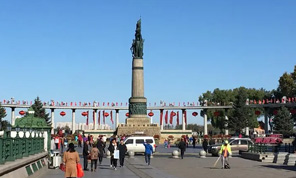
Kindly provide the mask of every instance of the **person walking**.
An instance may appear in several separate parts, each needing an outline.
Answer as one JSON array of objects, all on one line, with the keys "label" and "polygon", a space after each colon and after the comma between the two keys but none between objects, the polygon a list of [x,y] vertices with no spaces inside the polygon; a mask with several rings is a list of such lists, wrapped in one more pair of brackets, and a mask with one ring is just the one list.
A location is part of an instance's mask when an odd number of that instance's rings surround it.
[{"label": "person walking", "polygon": [[61,146],[60,144],[61,153],[63,153],[64,145],[64,137],[60,137],[60,142]]},{"label": "person walking", "polygon": [[97,149],[97,145],[93,144],[93,148],[92,146],[90,153],[91,159],[91,172],[94,172],[92,171],[96,172],[97,167],[97,163],[99,152],[100,154],[98,147]]},{"label": "person walking", "polygon": [[89,171],[88,166],[88,160],[89,150],[88,145],[89,147],[89,141],[87,141],[83,143],[83,151],[84,165],[84,169],[85,171]]},{"label": "person walking", "polygon": [[192,139],[193,148],[195,148],[196,142],[196,138],[193,136],[192,135],[193,141]]},{"label": "person walking", "polygon": [[104,143],[103,143],[101,138],[98,138],[97,143],[97,147],[99,151],[99,156],[98,154],[99,160],[99,164],[101,165],[103,159],[104,151],[105,153],[104,148],[105,148]]},{"label": "person walking", "polygon": [[143,144],[145,147],[145,161],[147,165],[150,165],[151,154],[153,153],[153,149],[151,145],[149,143],[145,142]]},{"label": "person walking", "polygon": [[207,139],[204,139],[202,145],[205,152],[207,153],[208,146],[208,142]]},{"label": "person walking", "polygon": [[55,146],[56,146],[56,150],[60,149],[59,148],[59,137],[57,135],[54,140]]},{"label": "person walking", "polygon": [[127,153],[127,148],[125,144],[124,145],[124,141],[122,138],[119,145],[118,144],[119,153],[120,167],[123,167],[124,166],[124,162],[126,151]]},{"label": "person walking", "polygon": [[185,151],[186,151],[186,142],[185,142],[183,137],[182,136],[180,143],[179,141],[179,145],[178,146],[181,151],[181,159],[183,159]]},{"label": "person walking", "polygon": [[66,169],[65,170],[65,177],[69,178],[73,178],[77,177],[77,168],[76,164],[80,162],[80,160],[78,152],[76,152],[74,148],[74,144],[72,143],[70,143],[68,147],[68,150],[64,153],[63,157],[63,161],[65,164]]},{"label": "person walking", "polygon": [[119,149],[118,148],[115,137],[112,141],[113,142],[109,145],[108,150],[110,151],[111,155],[111,166],[109,166],[114,168],[114,170],[117,170],[117,159],[114,158],[114,152]]},{"label": "person walking", "polygon": [[228,144],[228,140],[225,140],[223,145],[222,145],[220,150],[219,153],[221,155],[222,169],[230,169],[229,163],[228,160],[229,156],[233,155],[232,154],[231,150],[231,146]]}]

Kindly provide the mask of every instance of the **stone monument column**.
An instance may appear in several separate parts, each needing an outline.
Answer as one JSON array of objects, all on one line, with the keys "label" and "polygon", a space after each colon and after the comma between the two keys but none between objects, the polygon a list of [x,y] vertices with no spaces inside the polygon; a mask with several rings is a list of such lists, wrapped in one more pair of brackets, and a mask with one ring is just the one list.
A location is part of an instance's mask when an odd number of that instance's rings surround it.
[{"label": "stone monument column", "polygon": [[150,124],[150,118],[147,117],[147,100],[144,96],[144,87],[143,54],[143,45],[144,39],[142,39],[141,30],[141,20],[137,21],[135,37],[131,49],[133,55],[132,68],[132,87],[131,96],[129,99],[129,117],[126,122],[128,124],[133,124],[137,123],[144,124]]},{"label": "stone monument column", "polygon": [[141,19],[137,21],[135,37],[132,44],[131,48],[132,56],[132,75],[131,96],[129,99],[129,115],[126,120],[126,124],[120,124],[119,126],[117,121],[118,128],[117,129],[117,134],[120,135],[126,134],[125,135],[141,134],[149,136],[160,135],[160,129],[158,124],[151,124],[150,120],[152,119],[147,116],[147,100],[144,96],[144,88],[143,53],[143,48],[144,40],[141,34]]}]

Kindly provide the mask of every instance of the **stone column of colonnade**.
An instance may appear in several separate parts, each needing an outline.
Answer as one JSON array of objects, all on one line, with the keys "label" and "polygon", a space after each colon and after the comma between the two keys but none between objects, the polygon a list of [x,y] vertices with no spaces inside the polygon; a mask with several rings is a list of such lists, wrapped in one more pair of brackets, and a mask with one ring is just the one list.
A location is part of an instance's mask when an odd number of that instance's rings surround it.
[{"label": "stone column of colonnade", "polygon": [[97,111],[95,108],[93,111],[94,122],[93,120],[94,123],[93,128],[94,126],[93,130],[97,130],[98,129],[97,124],[96,117],[97,119]]},{"label": "stone column of colonnade", "polygon": [[116,111],[115,125],[115,131],[117,127],[118,127],[119,123],[119,109],[114,110]]},{"label": "stone column of colonnade", "polygon": [[186,118],[185,114],[186,110],[184,109],[182,109],[182,130],[185,131],[186,129],[185,116]]},{"label": "stone column of colonnade", "polygon": [[161,109],[160,110],[160,116],[162,116],[160,119],[160,124],[161,122],[160,127],[161,132],[163,129],[163,111],[165,110]]},{"label": "stone column of colonnade", "polygon": [[76,126],[75,119],[75,109],[72,109],[72,134],[74,134],[76,129],[75,126]]},{"label": "stone column of colonnade", "polygon": [[11,125],[14,126],[15,124],[15,109],[13,106],[11,109]]},{"label": "stone column of colonnade", "polygon": [[51,134],[54,134],[54,126],[55,128],[54,121],[54,109],[51,109],[51,128],[52,126]]},{"label": "stone column of colonnade", "polygon": [[[228,127],[228,123],[227,122],[228,122],[228,118],[227,113],[228,110],[226,108],[225,113],[225,118],[226,122],[225,126],[227,128]],[[225,135],[228,135],[229,134],[229,130],[227,129],[225,129]]]},{"label": "stone column of colonnade", "polygon": [[204,112],[204,135],[208,135],[207,122],[207,110],[202,111]]},{"label": "stone column of colonnade", "polygon": [[265,134],[268,134],[268,122],[269,124],[268,119],[268,110],[266,107],[264,110],[264,118],[265,126],[264,131],[265,129]]},{"label": "stone column of colonnade", "polygon": [[[225,135],[228,135],[229,134],[229,130],[228,129],[225,129]],[[228,116],[226,114],[225,117],[226,123],[228,121]],[[227,128],[228,124],[227,123],[225,124],[226,128]]]}]

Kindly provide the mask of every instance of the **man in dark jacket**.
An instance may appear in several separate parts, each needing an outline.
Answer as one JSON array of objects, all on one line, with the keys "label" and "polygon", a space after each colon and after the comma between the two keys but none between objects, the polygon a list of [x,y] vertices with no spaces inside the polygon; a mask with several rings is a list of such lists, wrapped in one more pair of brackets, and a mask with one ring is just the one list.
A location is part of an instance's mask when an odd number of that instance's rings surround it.
[{"label": "man in dark jacket", "polygon": [[89,141],[85,141],[87,142],[84,142],[83,147],[83,151],[84,165],[84,169],[85,171],[89,171],[88,167],[87,169],[88,165],[88,161],[89,149],[88,145],[89,147]]},{"label": "man in dark jacket", "polygon": [[103,159],[104,151],[105,153],[104,148],[105,148],[104,143],[103,143],[101,138],[100,137],[97,141],[97,147],[99,151],[99,156],[98,154],[99,158],[99,164],[101,165]]},{"label": "man in dark jacket", "polygon": [[119,146],[118,144],[119,154],[120,166],[121,168],[124,164],[124,161],[125,155],[127,151],[127,148],[123,141],[124,140],[121,140]]},{"label": "man in dark jacket", "polygon": [[193,141],[192,139],[193,148],[195,148],[196,142],[196,138],[193,136],[192,135]]},{"label": "man in dark jacket", "polygon": [[183,159],[185,150],[186,150],[186,144],[183,137],[182,136],[180,143],[179,141],[179,145],[178,146],[181,151],[181,159]]},{"label": "man in dark jacket", "polygon": [[207,139],[204,139],[202,145],[205,152],[207,152],[208,144],[208,143]]}]

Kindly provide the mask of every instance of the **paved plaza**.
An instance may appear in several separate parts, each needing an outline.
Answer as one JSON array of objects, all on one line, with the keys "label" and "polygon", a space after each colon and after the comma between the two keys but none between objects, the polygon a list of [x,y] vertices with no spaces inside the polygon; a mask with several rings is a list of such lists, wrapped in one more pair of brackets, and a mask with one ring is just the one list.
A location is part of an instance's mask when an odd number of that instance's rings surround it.
[{"label": "paved plaza", "polygon": [[[266,178],[277,177],[296,178],[296,166],[286,166],[278,164],[269,163],[265,163],[244,159],[237,156],[230,158],[231,169],[221,169],[221,162],[218,163],[216,167],[212,167],[217,158],[218,157],[212,157],[208,155],[208,157],[203,159],[199,157],[197,153],[201,150],[199,145],[196,149],[189,146],[187,154],[183,160],[171,158],[170,153],[177,148],[173,147],[165,150],[161,144],[157,150],[157,154],[151,160],[151,165],[149,166],[145,164],[143,155],[136,155],[135,158],[126,158],[125,162],[125,166],[121,168],[119,166],[116,171],[110,168],[110,159],[104,158],[102,165],[98,166],[97,172],[85,171],[85,177],[98,177],[102,178],[119,177],[123,178],[127,177],[132,178],[140,177],[151,178],[158,178],[162,177],[167,178],[189,178],[193,177],[214,178],[219,178],[223,177],[236,178],[238,177],[243,178]],[[57,169],[49,169],[43,171],[39,177],[44,178],[63,177],[65,173]],[[83,158],[81,158],[81,163],[83,166]],[[76,149],[80,152],[82,149]]]}]

